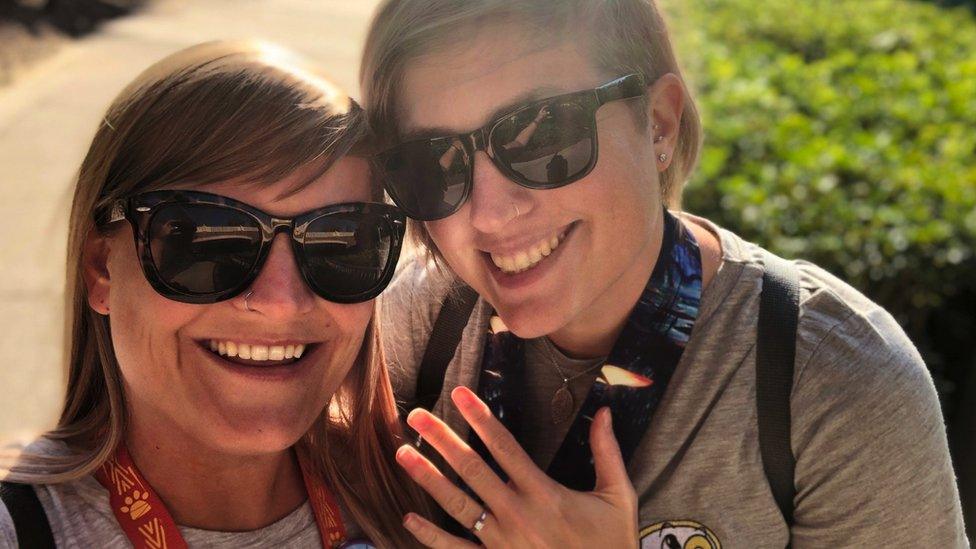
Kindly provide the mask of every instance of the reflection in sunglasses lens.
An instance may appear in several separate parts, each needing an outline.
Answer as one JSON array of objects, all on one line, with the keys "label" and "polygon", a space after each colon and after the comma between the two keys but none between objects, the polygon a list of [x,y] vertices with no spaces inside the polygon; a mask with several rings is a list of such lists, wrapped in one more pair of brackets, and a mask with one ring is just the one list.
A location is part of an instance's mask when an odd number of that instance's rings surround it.
[{"label": "reflection in sunglasses lens", "polygon": [[392,228],[382,216],[374,214],[345,213],[325,215],[311,222],[305,235],[302,255],[312,284],[324,293],[340,296],[352,296],[372,290],[380,283],[391,255],[393,244]]},{"label": "reflection in sunglasses lens", "polygon": [[443,216],[454,211],[463,199],[468,169],[468,156],[458,138],[445,138],[408,144],[386,155],[382,160],[382,170],[386,178],[389,190],[397,202],[406,212],[417,217],[432,218]]},{"label": "reflection in sunglasses lens", "polygon": [[495,153],[507,167],[525,182],[548,186],[559,186],[576,177],[588,168],[593,157],[593,129],[589,114],[583,107],[575,103],[556,103],[521,110],[495,126],[491,138]]},{"label": "reflection in sunglasses lens", "polygon": [[197,204],[172,204],[162,206],[152,217],[149,228],[150,249],[154,265],[162,281],[176,291],[193,294],[206,294],[226,291],[238,285],[245,279],[257,260],[261,241],[261,229],[256,219],[241,211],[217,206]]}]

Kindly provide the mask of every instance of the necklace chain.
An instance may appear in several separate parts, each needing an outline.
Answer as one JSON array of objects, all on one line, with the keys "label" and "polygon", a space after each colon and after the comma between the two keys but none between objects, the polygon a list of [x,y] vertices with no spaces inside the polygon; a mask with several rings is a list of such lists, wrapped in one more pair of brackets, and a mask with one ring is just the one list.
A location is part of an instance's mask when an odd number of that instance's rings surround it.
[{"label": "necklace chain", "polygon": [[560,376],[563,380],[564,386],[568,385],[572,381],[592,372],[598,368],[603,366],[605,363],[602,359],[596,364],[568,378],[558,364],[553,351],[554,343],[548,340],[545,340],[544,344],[548,357]]}]

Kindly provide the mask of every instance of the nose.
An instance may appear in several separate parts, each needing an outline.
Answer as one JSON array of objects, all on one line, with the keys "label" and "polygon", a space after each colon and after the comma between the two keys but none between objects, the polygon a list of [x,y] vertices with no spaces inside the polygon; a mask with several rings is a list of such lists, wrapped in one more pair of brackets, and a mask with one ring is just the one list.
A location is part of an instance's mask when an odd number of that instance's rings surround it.
[{"label": "nose", "polygon": [[[316,297],[304,280],[300,273],[291,247],[290,236],[286,234],[278,234],[272,242],[271,248],[258,276],[247,291],[240,297],[235,300],[241,310],[258,313],[272,320],[291,320],[312,310],[314,306]],[[247,296],[246,304],[243,296]]]},{"label": "nose", "polygon": [[533,208],[533,202],[530,190],[518,185],[503,174],[484,152],[479,151],[475,155],[473,175],[473,186],[468,206],[471,225],[477,230],[487,234],[498,233],[517,217],[527,215]]}]

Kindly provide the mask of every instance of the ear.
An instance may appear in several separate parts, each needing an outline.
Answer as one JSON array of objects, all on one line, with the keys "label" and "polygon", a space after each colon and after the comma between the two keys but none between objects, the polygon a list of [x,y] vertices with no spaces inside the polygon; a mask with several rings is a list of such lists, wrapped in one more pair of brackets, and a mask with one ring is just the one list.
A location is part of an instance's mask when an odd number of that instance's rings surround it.
[{"label": "ear", "polygon": [[86,287],[89,306],[96,312],[103,315],[109,315],[109,299],[111,282],[107,265],[110,247],[109,242],[109,237],[93,227],[88,233],[85,239],[82,260],[82,274]]},{"label": "ear", "polygon": [[686,89],[682,80],[672,73],[668,73],[659,78],[654,84],[650,86],[648,95],[650,108],[648,113],[655,158],[659,171],[665,171],[672,161],[677,144],[680,130],[680,124],[685,104]]}]

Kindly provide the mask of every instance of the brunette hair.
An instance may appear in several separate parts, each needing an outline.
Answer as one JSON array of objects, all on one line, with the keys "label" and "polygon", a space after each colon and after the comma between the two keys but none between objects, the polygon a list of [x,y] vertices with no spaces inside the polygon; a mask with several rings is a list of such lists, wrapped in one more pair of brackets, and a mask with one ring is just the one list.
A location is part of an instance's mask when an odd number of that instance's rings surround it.
[{"label": "brunette hair", "polygon": [[[554,41],[583,40],[593,65],[615,75],[641,73],[651,82],[668,73],[682,77],[663,16],[653,0],[384,0],[374,17],[367,37],[360,72],[360,82],[371,129],[379,137],[378,146],[387,145],[398,133],[397,109],[398,97],[408,65],[420,57],[441,51],[464,41],[476,29],[496,21],[532,30],[533,36]],[[690,94],[686,99],[672,162],[661,175],[662,194],[665,204],[672,208],[679,208],[682,189],[698,161],[702,138],[701,121]],[[436,250],[423,224],[411,222],[411,239],[436,257]],[[637,114],[646,126],[646,102],[641,102]]]},{"label": "brunette hair", "polygon": [[[305,167],[311,168],[299,188],[319,178],[341,157],[354,151],[366,133],[363,110],[348,96],[285,49],[259,42],[211,42],[182,50],[154,64],[134,80],[110,105],[78,173],[69,225],[66,298],[67,389],[58,426],[42,436],[65,444],[72,453],[61,458],[21,454],[14,465],[0,470],[10,480],[37,484],[66,482],[87,476],[112,456],[126,429],[125,393],[111,342],[109,320],[89,307],[82,272],[84,242],[114,200],[180,182],[203,184],[232,180],[258,185],[276,182]],[[326,481],[369,537],[380,546],[415,546],[415,539],[402,527],[401,518],[407,511],[423,509],[423,496],[393,460],[400,438],[400,425],[379,342],[378,322],[371,321],[356,363],[328,407],[296,445],[316,474]],[[374,197],[382,197],[382,191],[374,188]]]}]

